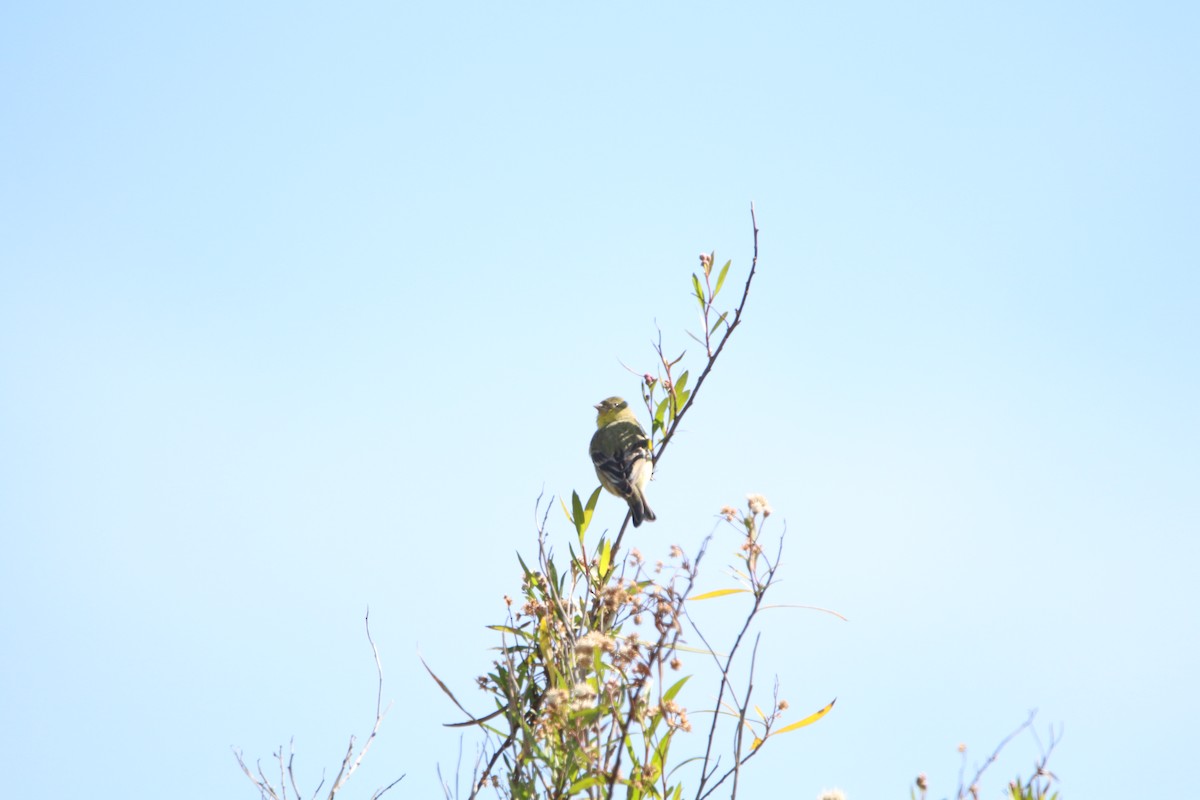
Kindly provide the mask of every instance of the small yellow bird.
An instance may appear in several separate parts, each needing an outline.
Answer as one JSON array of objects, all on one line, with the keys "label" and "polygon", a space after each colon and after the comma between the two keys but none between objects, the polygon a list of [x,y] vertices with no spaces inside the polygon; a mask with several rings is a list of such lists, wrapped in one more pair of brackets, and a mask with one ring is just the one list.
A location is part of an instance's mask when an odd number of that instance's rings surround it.
[{"label": "small yellow bird", "polygon": [[627,502],[632,513],[633,526],[639,527],[643,520],[653,521],[657,518],[646,501],[644,489],[654,473],[649,439],[625,399],[613,396],[595,405],[597,412],[597,430],[590,442],[590,454],[598,477],[603,487]]}]

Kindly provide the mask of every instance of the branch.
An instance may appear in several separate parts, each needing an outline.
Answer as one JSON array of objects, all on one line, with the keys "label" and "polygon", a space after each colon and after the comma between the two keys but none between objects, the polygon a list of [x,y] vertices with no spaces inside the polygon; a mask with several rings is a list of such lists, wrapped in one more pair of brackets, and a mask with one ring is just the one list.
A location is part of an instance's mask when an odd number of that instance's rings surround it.
[{"label": "branch", "polygon": [[[774,562],[764,559],[767,566],[766,579],[757,585],[756,590],[752,592],[754,602],[723,663],[689,614],[688,621],[714,659],[722,675],[716,703],[703,757],[701,761],[700,778],[695,797],[702,800],[712,794],[726,779],[735,774],[739,767],[756,753],[757,748],[742,760],[739,750],[734,752],[735,764],[705,792],[705,784],[717,773],[717,764],[709,771],[708,766],[712,758],[712,750],[724,695],[727,689],[732,697],[736,697],[736,692],[729,677],[734,659],[747,632],[762,606],[766,592],[773,583],[781,558],[783,539],[781,534],[778,553]],[[749,694],[753,684],[753,660],[756,656],[757,638],[752,656],[750,683],[739,721],[739,729],[750,700]],[[740,745],[740,731],[736,740]]]},{"label": "branch", "polygon": [[705,367],[692,390],[687,402],[679,411],[660,441],[658,451],[654,456],[654,463],[657,464],[685,414],[693,405],[701,387],[711,371],[731,335],[740,323],[747,300],[750,287],[755,275],[758,257],[758,235],[760,231],[757,225],[756,216],[753,204],[751,204],[751,214],[753,234],[753,255],[751,267],[744,286],[740,302],[735,311],[734,318],[724,332],[715,350],[708,359]]},{"label": "branch", "polygon": [[[760,230],[757,225],[755,209],[752,202],[750,209],[753,235],[753,254],[751,267],[743,288],[743,293],[734,314],[734,318],[723,333],[715,350],[708,355],[706,364],[692,390],[687,402],[676,414],[669,427],[664,432],[652,457],[653,464],[657,467],[668,444],[686,413],[694,404],[701,387],[711,371],[731,335],[740,323],[743,312],[746,305],[751,284],[755,276],[759,251],[758,238]],[[626,516],[619,532],[613,543],[611,551],[614,560],[619,550],[623,537],[632,518],[632,510]],[[656,347],[660,359],[668,363],[662,354],[661,337]]]},{"label": "branch", "polygon": [[[244,760],[242,751],[237,748],[233,748],[234,755],[240,767],[246,775],[249,780],[259,789],[261,798],[271,798],[271,800],[278,800],[278,796],[274,789],[264,776],[261,779],[252,772]],[[261,775],[261,765],[259,771]]]},{"label": "branch", "polygon": [[383,683],[382,667],[377,647],[373,641],[369,628],[369,608],[365,618],[366,634],[372,649],[377,669],[378,679],[376,717],[374,725],[362,749],[352,763],[355,738],[351,737],[347,752],[343,760],[337,776],[328,796],[328,800],[333,800],[337,793],[360,765],[376,736],[386,712],[381,706],[382,687]]},{"label": "branch", "polygon": [[[972,781],[968,784],[967,789],[978,784],[988,767],[996,761],[1001,752],[1008,743],[1023,731],[1031,726],[1037,712],[1036,708],[1030,712],[1028,717],[1023,723],[1001,740],[991,755],[977,771]],[[957,797],[961,800],[965,797],[961,769]]]},{"label": "branch", "polygon": [[[674,579],[667,589],[670,595],[675,621],[674,626],[665,626],[660,629],[659,637],[654,646],[649,649],[646,658],[647,663],[661,662],[663,649],[673,649],[679,638],[681,627],[678,622],[679,615],[683,614],[686,601],[693,591],[700,564],[705,554],[708,542],[707,538],[687,570],[688,582],[682,593],[674,592]],[[646,685],[645,678],[638,683],[629,702],[629,710],[621,721],[619,732],[614,740],[620,743],[626,743],[633,720],[638,711],[643,691]],[[616,760],[611,769],[607,784],[606,800],[612,800],[624,752],[623,747],[617,746]],[[673,644],[667,648],[668,639],[672,639]]]}]

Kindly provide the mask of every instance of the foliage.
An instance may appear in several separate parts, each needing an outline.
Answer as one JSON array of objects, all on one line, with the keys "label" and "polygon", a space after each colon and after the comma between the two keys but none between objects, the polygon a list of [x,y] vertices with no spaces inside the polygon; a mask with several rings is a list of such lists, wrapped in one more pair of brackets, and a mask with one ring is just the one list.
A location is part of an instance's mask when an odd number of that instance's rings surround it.
[{"label": "foliage", "polygon": [[[741,586],[692,596],[710,538],[692,558],[675,545],[666,560],[651,565],[637,549],[621,556],[621,542],[630,520],[629,515],[614,538],[602,534],[589,542],[588,531],[600,493],[599,487],[584,500],[575,491],[563,509],[576,535],[564,563],[557,562],[547,542],[547,508],[539,523],[537,561],[531,565],[522,560],[521,600],[509,600],[508,619],[491,627],[500,634],[499,656],[477,684],[492,697],[493,710],[483,717],[472,716],[440,679],[434,679],[470,719],[462,725],[479,725],[489,736],[472,782],[471,798],[490,786],[504,798],[612,798],[618,791],[627,798],[707,798],[724,785],[736,796],[741,770],[770,738],[809,725],[829,712],[833,703],[802,719],[781,725],[788,703],[779,700],[777,685],[767,712],[753,701],[757,636],[750,647],[748,676],[742,686],[733,681],[734,662],[746,649],[751,628],[777,575],[783,535],[773,555],[764,554],[762,532],[771,510],[764,497],[751,496],[745,513],[727,506],[720,514],[742,539],[733,571]],[[700,312],[701,334],[690,334],[704,349],[704,360],[694,384],[683,364],[685,353],[670,359],[663,350],[661,333],[655,347],[658,374],[641,373],[641,395],[650,416],[653,459],[658,464],[742,318],[757,264],[757,228],[754,224],[755,252],[737,308],[720,312],[715,305],[731,268],[729,261],[715,271],[715,253],[701,255],[701,273],[691,277]],[[677,758],[677,739],[693,730],[692,715],[680,700],[691,676],[679,675],[684,650],[712,658],[719,674],[715,708],[705,710],[707,736],[697,756]],[[688,603],[749,594],[748,610],[725,655],[718,655],[687,614]],[[733,730],[723,762],[718,731],[723,720]],[[698,651],[683,644],[686,626],[705,646]]]},{"label": "foliage", "polygon": [[[583,498],[575,491],[561,506],[574,533],[565,560],[556,557],[549,543],[548,520],[553,503],[539,504],[536,558],[518,558],[521,574],[519,598],[506,598],[507,617],[490,627],[500,638],[490,670],[476,681],[491,700],[486,713],[473,713],[427,664],[429,675],[467,718],[450,726],[479,729],[484,734],[467,797],[489,792],[510,800],[610,800],[619,793],[629,800],[705,800],[718,791],[736,798],[743,769],[772,738],[812,725],[833,710],[834,702],[792,721],[775,680],[765,712],[756,680],[759,633],[752,629],[777,578],[785,531],[767,525],[773,509],[762,495],[749,495],[745,510],[725,505],[718,516],[740,541],[730,572],[738,584],[694,595],[700,568],[713,537],[707,537],[693,556],[676,546],[653,564],[636,549],[623,553],[622,540],[632,518],[628,513],[615,536],[589,534],[601,487]],[[759,229],[751,206],[754,252],[737,307],[723,310],[717,305],[733,262],[716,267],[715,252],[700,255],[701,271],[691,276],[692,293],[699,307],[700,333],[688,333],[703,349],[703,357],[687,369],[684,352],[669,358],[659,337],[653,345],[657,363],[653,372],[638,373],[640,395],[649,415],[652,458],[658,466],[742,318],[757,268]],[[688,613],[695,602],[744,601],[744,612],[718,652]],[[696,688],[681,670],[687,653],[712,660],[716,685],[700,696],[715,698],[711,708],[689,711],[684,698]],[[260,764],[254,773],[235,750],[238,762],[265,799],[286,800],[288,782],[299,799],[289,756],[286,762],[280,747],[278,787],[267,778]],[[1010,784],[1011,800],[1057,800],[1045,762],[1055,742],[1051,742],[1031,779]],[[385,715],[377,703],[375,727],[355,760],[353,739],[327,798],[332,800],[364,757]],[[961,776],[957,799],[978,798],[978,779],[1008,741],[1032,722],[1032,718],[1005,740],[965,789]],[[927,785],[923,774],[910,794],[913,800],[925,800]],[[459,793],[443,780],[444,796],[457,798]],[[682,744],[695,727],[703,738]],[[371,796],[376,800],[396,782]],[[845,798],[839,789],[827,796]]]}]

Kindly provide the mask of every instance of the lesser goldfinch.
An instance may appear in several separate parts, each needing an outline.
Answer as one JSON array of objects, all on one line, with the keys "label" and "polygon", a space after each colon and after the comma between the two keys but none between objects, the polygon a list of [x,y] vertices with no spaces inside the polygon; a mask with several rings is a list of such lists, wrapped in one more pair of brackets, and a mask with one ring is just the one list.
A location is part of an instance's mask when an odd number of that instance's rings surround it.
[{"label": "lesser goldfinch", "polygon": [[643,520],[653,521],[657,518],[646,501],[644,490],[652,475],[653,465],[649,439],[625,400],[616,396],[605,399],[595,406],[597,413],[597,430],[590,442],[590,454],[598,477],[603,487],[627,502],[632,513],[633,526],[639,527]]}]

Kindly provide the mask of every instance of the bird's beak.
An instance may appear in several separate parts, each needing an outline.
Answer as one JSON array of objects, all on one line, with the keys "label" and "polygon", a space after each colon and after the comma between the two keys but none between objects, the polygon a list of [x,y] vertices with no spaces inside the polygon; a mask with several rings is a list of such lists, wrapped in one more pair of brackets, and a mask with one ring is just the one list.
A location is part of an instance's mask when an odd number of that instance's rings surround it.
[{"label": "bird's beak", "polygon": [[593,406],[598,412],[601,410],[602,404],[597,403]]}]

